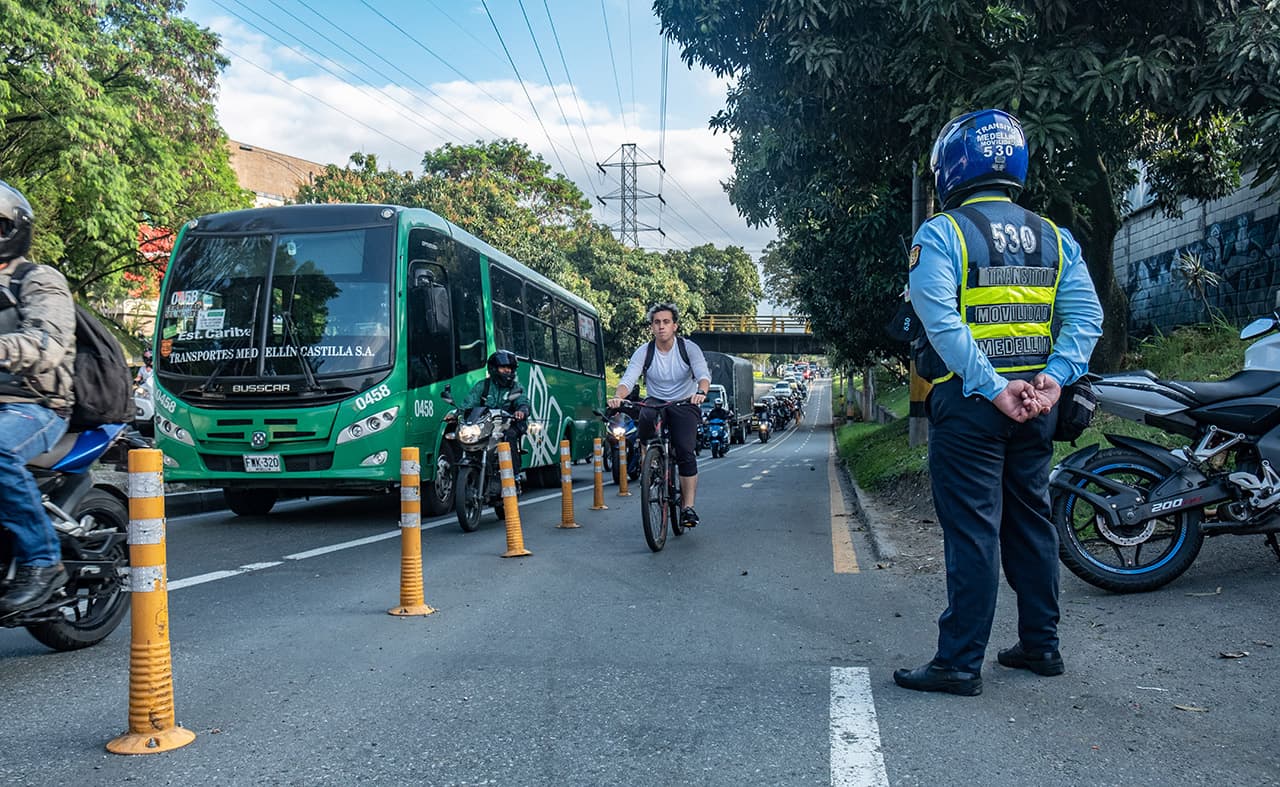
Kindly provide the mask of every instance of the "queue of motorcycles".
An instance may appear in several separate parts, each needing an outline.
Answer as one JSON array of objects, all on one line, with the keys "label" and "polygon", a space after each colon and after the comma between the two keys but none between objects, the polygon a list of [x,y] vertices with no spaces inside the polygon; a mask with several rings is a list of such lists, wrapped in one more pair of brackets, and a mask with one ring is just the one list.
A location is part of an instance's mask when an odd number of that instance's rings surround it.
[{"label": "queue of motorcycles", "polygon": [[[111,424],[64,436],[52,450],[33,459],[27,466],[36,478],[44,506],[58,534],[63,563],[69,575],[68,582],[45,603],[0,618],[0,627],[23,627],[41,643],[56,650],[67,651],[91,646],[105,639],[120,623],[129,607],[127,530],[129,519],[127,495],[112,485],[94,483],[88,470],[99,459],[108,460],[113,453],[121,464],[129,448],[150,447],[146,440],[123,424]],[[0,528],[0,589],[11,580],[15,571],[8,531]]]},{"label": "queue of motorcycles", "polygon": [[1159,588],[1182,574],[1195,560],[1207,535],[1264,535],[1267,543],[1280,558],[1280,472],[1280,313],[1249,324],[1240,334],[1241,340],[1258,339],[1246,350],[1244,369],[1225,380],[1210,382],[1163,380],[1146,371],[1093,376],[1091,384],[1099,405],[1112,414],[1160,429],[1168,436],[1188,439],[1191,443],[1172,448],[1124,435],[1105,435],[1115,447],[1102,450],[1096,444],[1082,449],[1063,460],[1050,477],[1053,520],[1059,534],[1061,560],[1072,572],[1090,584],[1114,592],[1140,592]]}]

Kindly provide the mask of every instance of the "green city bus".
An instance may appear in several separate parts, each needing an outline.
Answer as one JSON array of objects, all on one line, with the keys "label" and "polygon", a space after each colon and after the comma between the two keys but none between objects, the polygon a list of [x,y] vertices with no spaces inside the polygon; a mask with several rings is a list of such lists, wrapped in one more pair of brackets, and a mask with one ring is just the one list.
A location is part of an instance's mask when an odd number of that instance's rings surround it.
[{"label": "green city bus", "polygon": [[385,205],[325,204],[263,208],[209,215],[188,222],[179,233],[164,281],[157,317],[155,356],[156,438],[168,481],[222,488],[229,507],[238,514],[267,514],[280,495],[384,494],[399,485],[401,447],[420,448],[425,510],[436,515],[452,509],[452,471],[442,437],[446,387],[458,402],[484,374],[488,355],[502,347],[520,356],[519,377],[532,403],[532,420],[523,458],[530,480],[549,485],[559,482],[559,440],[569,439],[574,460],[588,457],[601,425],[591,411],[603,408],[605,389],[601,325],[592,305],[430,211]]}]

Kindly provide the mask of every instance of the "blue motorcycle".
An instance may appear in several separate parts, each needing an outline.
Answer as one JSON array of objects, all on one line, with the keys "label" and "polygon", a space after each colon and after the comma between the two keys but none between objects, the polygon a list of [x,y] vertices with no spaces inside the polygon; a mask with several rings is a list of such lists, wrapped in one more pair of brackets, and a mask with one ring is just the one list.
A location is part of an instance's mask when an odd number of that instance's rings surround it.
[{"label": "blue motorcycle", "polygon": [[720,458],[726,455],[730,446],[730,435],[727,420],[720,418],[709,418],[706,423],[707,427],[707,443],[713,458]]},{"label": "blue motorcycle", "polygon": [[[50,451],[33,459],[27,466],[37,480],[45,509],[57,531],[68,582],[44,603],[0,618],[0,627],[25,627],[38,641],[55,650],[66,651],[92,646],[106,638],[119,624],[128,610],[129,593],[125,585],[129,555],[127,537],[129,518],[127,494],[113,486],[93,483],[89,470],[94,463],[114,452],[121,463],[129,447],[150,447],[146,439],[118,423],[64,436]],[[0,593],[4,590],[15,569],[8,532],[0,528]]]}]

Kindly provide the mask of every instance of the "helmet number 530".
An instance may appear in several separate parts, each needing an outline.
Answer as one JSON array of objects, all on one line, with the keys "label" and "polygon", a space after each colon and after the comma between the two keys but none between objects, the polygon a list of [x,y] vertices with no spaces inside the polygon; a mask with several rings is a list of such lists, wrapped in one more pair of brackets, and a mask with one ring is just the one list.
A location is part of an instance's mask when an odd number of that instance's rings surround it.
[{"label": "helmet number 530", "polygon": [[1006,252],[1016,254],[1025,252],[1029,254],[1035,252],[1037,241],[1035,232],[1029,227],[1010,224],[993,223],[991,227],[992,237],[992,244],[996,253],[1002,254]]}]

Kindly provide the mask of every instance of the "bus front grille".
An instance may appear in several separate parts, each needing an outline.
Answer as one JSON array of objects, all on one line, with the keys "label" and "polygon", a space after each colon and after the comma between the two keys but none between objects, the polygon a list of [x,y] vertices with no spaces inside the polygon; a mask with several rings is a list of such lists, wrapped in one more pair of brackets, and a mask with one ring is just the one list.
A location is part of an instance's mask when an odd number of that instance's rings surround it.
[{"label": "bus front grille", "polygon": [[[327,471],[332,467],[333,455],[332,451],[323,453],[282,455],[286,472],[310,472]],[[205,454],[201,453],[200,457],[209,471],[214,472],[244,472],[244,463],[243,456],[239,454],[233,455]]]}]

